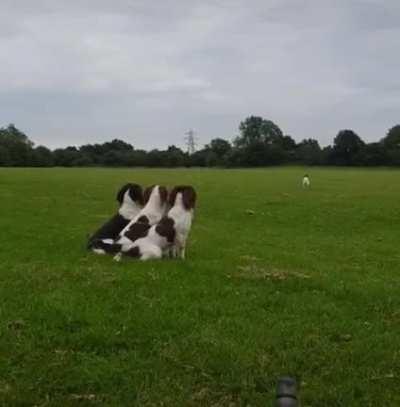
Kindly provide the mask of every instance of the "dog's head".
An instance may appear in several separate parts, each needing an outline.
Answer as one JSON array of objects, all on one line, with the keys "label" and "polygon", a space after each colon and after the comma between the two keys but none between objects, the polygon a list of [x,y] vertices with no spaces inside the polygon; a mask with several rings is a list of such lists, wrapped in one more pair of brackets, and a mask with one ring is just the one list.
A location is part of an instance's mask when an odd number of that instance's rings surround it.
[{"label": "dog's head", "polygon": [[123,203],[129,203],[130,200],[141,206],[145,205],[144,204],[144,200],[142,187],[137,184],[129,183],[127,184],[126,184],[118,191],[116,199],[120,204],[121,207]]},{"label": "dog's head", "polygon": [[180,185],[182,186],[178,186],[174,187],[170,194],[169,199],[169,203],[171,207],[175,205],[177,195],[180,193],[182,196],[182,202],[185,209],[188,210],[194,209],[196,204],[197,196],[195,189],[191,186],[185,185]]},{"label": "dog's head", "polygon": [[144,201],[147,205],[151,198],[155,199],[157,194],[160,205],[165,205],[168,199],[168,191],[165,186],[153,185],[145,189],[144,194]]}]

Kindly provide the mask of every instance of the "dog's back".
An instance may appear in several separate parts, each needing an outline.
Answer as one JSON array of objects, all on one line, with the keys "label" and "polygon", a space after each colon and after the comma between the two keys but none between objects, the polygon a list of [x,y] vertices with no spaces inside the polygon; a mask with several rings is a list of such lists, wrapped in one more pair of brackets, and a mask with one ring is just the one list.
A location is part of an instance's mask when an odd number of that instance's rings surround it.
[{"label": "dog's back", "polygon": [[104,224],[90,237],[87,246],[88,251],[89,250],[93,249],[98,245],[99,241],[103,241],[108,239],[111,240],[115,240],[118,236],[120,232],[131,220],[125,218],[119,214],[116,214],[108,221]]}]

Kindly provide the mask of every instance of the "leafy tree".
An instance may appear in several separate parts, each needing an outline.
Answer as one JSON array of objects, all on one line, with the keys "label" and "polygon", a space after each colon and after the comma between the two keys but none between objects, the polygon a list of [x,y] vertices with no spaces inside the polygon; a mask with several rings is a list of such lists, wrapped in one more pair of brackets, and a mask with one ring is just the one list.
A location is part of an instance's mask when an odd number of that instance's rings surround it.
[{"label": "leafy tree", "polygon": [[255,116],[250,116],[240,123],[239,128],[241,134],[235,141],[235,146],[240,148],[241,147],[247,147],[253,144],[258,143],[271,144],[276,143],[281,141],[283,137],[283,133],[277,125],[270,120],[266,120],[261,117]]},{"label": "leafy tree", "polygon": [[240,156],[241,165],[250,166],[275,165],[284,162],[289,154],[289,149],[294,149],[295,143],[290,136],[284,136],[279,127],[273,122],[257,116],[250,116],[240,123],[239,129],[241,134],[234,140],[234,145],[236,149],[242,150],[241,154],[231,154],[229,158],[237,160]]},{"label": "leafy tree", "polygon": [[114,139],[110,142],[107,142],[102,145],[103,152],[112,151],[124,151],[129,152],[133,151],[133,146],[130,144],[118,139]]},{"label": "leafy tree", "polygon": [[321,165],[335,165],[333,158],[333,147],[329,145],[323,148],[322,147],[321,156]]},{"label": "leafy tree", "polygon": [[388,157],[387,152],[382,144],[383,143],[370,143],[365,145],[360,156],[361,164],[367,166],[379,166],[384,165],[388,163]]},{"label": "leafy tree", "polygon": [[278,139],[278,142],[284,150],[289,151],[294,151],[296,147],[296,143],[294,139],[289,135],[285,135],[280,139]]},{"label": "leafy tree", "polygon": [[308,165],[363,165],[367,166],[386,165],[400,165],[400,125],[393,126],[379,143],[364,143],[360,137],[351,130],[341,130],[334,139],[333,145],[321,149],[317,140],[306,139],[297,144],[291,136],[283,134],[279,127],[273,122],[257,116],[250,116],[239,124],[240,135],[234,140],[233,146],[229,141],[217,137],[203,148],[190,156],[177,146],[171,145],[165,150],[154,149],[148,152],[144,150],[135,150],[131,144],[119,139],[99,144],[87,144],[77,148],[72,146],[51,151],[44,146],[34,147],[33,142],[12,124],[4,128],[0,128],[0,166],[86,166],[99,165],[119,167],[123,166],[166,167],[199,166],[205,167],[220,166],[236,167],[276,165],[284,163],[300,163]]},{"label": "leafy tree", "polygon": [[71,166],[85,167],[92,166],[94,163],[92,159],[89,155],[79,153],[79,155],[75,158],[73,160],[71,164]]},{"label": "leafy tree", "polygon": [[229,142],[225,140],[220,138],[216,138],[216,139],[211,140],[210,144],[205,147],[210,150],[212,152],[220,159],[221,159],[230,151],[232,147],[230,143]]},{"label": "leafy tree", "polygon": [[147,153],[146,165],[152,167],[163,167],[163,161],[164,157],[162,151],[161,151],[157,149],[153,149]]},{"label": "leafy tree", "polygon": [[81,146],[79,149],[79,153],[84,156],[94,164],[101,164],[102,160],[103,150],[101,145],[99,144],[90,145],[92,144],[88,144]]},{"label": "leafy tree", "polygon": [[198,151],[190,157],[190,164],[196,166],[204,166],[209,167],[218,166],[222,166],[226,165],[226,161],[228,153],[230,152],[232,148],[231,144],[227,141],[220,138],[214,139],[201,150]]},{"label": "leafy tree", "polygon": [[118,151],[112,150],[108,150],[110,151],[105,152],[101,159],[101,164],[107,166],[120,166],[120,160],[121,156]]},{"label": "leafy tree", "polygon": [[400,125],[396,125],[390,129],[389,130],[385,138],[382,140],[383,144],[386,149],[400,149]]},{"label": "leafy tree", "polygon": [[42,167],[50,167],[54,165],[54,160],[52,152],[47,148],[43,146],[37,146],[33,151],[32,164],[33,166]]},{"label": "leafy tree", "polygon": [[242,148],[232,148],[225,158],[225,165],[228,167],[242,167],[248,165],[246,164],[247,152]]},{"label": "leafy tree", "polygon": [[389,165],[393,165],[400,166],[400,125],[395,125],[389,130],[385,138],[381,142],[385,150],[386,157],[386,161]]},{"label": "leafy tree", "polygon": [[362,140],[354,131],[346,129],[339,132],[335,138],[332,153],[332,159],[335,164],[340,165],[356,165],[359,158],[359,155],[365,144]]},{"label": "leafy tree", "polygon": [[79,151],[76,147],[68,147],[64,149],[58,149],[54,150],[53,155],[54,153],[54,161],[56,166],[70,167],[75,165],[75,163],[79,162],[81,155]]},{"label": "leafy tree", "polygon": [[166,166],[169,167],[180,167],[185,166],[187,159],[186,161],[187,154],[185,153],[179,148],[173,145],[172,145],[168,147],[166,154],[167,157],[166,162]]},{"label": "leafy tree", "polygon": [[1,145],[0,146],[0,166],[9,166],[13,165],[11,163],[10,155],[8,150],[5,146]]},{"label": "leafy tree", "polygon": [[129,154],[129,161],[128,165],[131,166],[138,166],[143,167],[147,166],[147,152],[144,150],[134,150],[133,152]]},{"label": "leafy tree", "polygon": [[190,155],[190,166],[199,167],[206,167],[207,163],[207,157],[209,153],[209,149],[205,148],[201,150],[199,150]]},{"label": "leafy tree", "polygon": [[1,159],[5,164],[2,165],[19,166],[23,166],[30,165],[32,160],[32,150],[33,144],[24,133],[19,130],[11,123],[7,128],[0,128],[0,146],[2,149],[2,154],[3,158]]},{"label": "leafy tree", "polygon": [[321,164],[322,160],[322,151],[320,146],[317,140],[313,139],[304,139],[297,145],[296,150],[296,160],[303,164],[308,165],[316,165]]},{"label": "leafy tree", "polygon": [[9,124],[7,128],[4,128],[0,129],[0,132],[1,136],[11,141],[21,143],[26,145],[30,147],[33,147],[34,143],[27,137],[25,133],[16,128],[14,124]]}]

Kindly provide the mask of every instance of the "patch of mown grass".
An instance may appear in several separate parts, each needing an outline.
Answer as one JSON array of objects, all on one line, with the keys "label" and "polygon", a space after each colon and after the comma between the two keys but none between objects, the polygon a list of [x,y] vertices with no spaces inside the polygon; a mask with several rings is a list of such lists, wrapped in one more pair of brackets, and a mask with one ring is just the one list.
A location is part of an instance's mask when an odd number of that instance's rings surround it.
[{"label": "patch of mown grass", "polygon": [[[400,175],[399,171],[310,169],[312,188],[306,191],[300,187],[303,168],[282,168],[264,170],[0,169],[1,246],[2,250],[0,296],[0,403],[7,405],[134,405],[197,406],[272,405],[276,378],[284,373],[294,375],[301,382],[302,405],[347,406],[392,406],[400,404],[399,293],[399,230],[395,225],[399,217]],[[85,251],[85,239],[115,208],[114,195],[120,185],[129,181],[150,184],[192,183],[199,192],[199,204],[186,261],[131,262],[115,263],[110,258],[93,256]]]}]

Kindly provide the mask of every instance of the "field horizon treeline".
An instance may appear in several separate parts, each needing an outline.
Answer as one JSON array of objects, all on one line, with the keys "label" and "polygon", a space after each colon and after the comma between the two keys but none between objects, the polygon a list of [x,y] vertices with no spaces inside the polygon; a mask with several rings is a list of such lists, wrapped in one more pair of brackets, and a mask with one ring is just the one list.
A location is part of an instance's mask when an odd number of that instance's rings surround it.
[{"label": "field horizon treeline", "polygon": [[72,146],[51,150],[43,145],[35,146],[26,134],[12,124],[0,129],[0,167],[51,167],[55,166],[68,167],[97,166],[123,167],[255,167],[288,164],[328,166],[400,166],[400,125],[396,125],[389,129],[386,135],[376,142],[367,143],[351,129],[339,130],[331,145],[322,148],[317,140],[312,138],[304,139],[298,143],[289,135],[284,134],[275,122],[256,116],[250,116],[240,123],[239,128],[240,134],[231,142],[222,138],[214,138],[202,148],[191,154],[174,145],[170,145],[166,150],[153,149],[149,151],[138,149],[123,140],[117,139],[100,144],[86,144],[79,147]]}]

